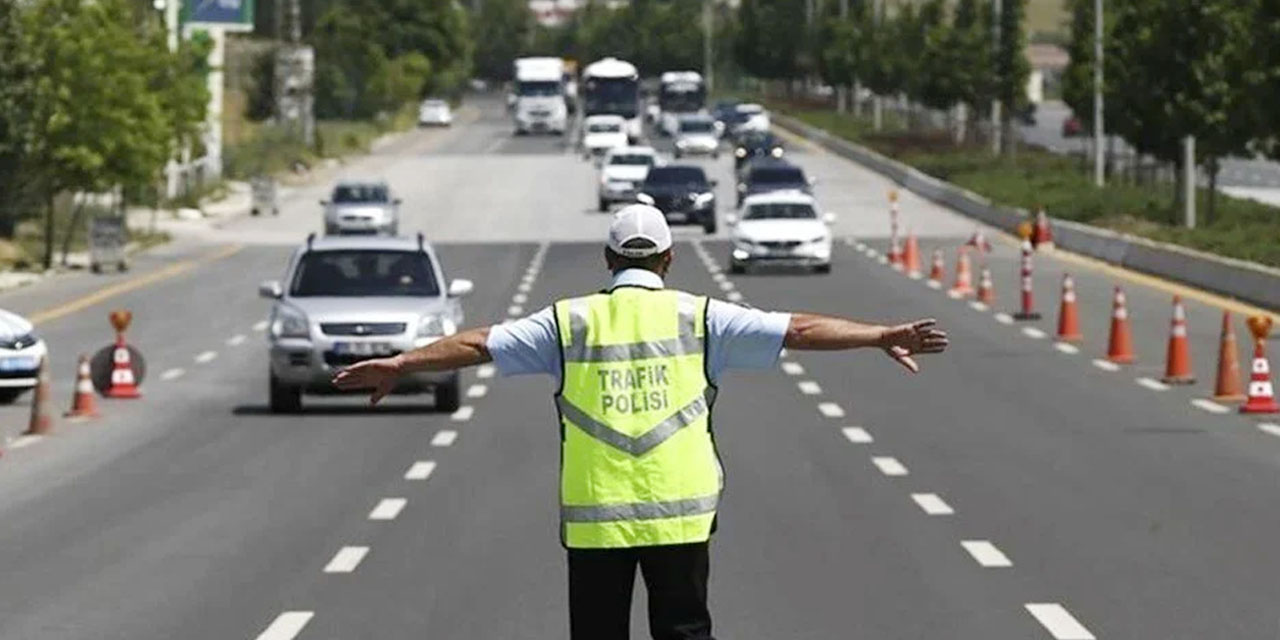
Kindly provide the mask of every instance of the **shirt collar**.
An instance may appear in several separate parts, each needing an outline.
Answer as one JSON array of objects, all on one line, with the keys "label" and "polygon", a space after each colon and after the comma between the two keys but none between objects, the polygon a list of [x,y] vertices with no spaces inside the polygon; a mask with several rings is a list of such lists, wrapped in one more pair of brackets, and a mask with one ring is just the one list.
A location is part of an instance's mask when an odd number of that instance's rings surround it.
[{"label": "shirt collar", "polygon": [[653,289],[661,289],[665,286],[662,277],[655,273],[646,269],[634,268],[629,268],[617,272],[613,277],[610,289],[612,289],[623,286],[635,286]]}]

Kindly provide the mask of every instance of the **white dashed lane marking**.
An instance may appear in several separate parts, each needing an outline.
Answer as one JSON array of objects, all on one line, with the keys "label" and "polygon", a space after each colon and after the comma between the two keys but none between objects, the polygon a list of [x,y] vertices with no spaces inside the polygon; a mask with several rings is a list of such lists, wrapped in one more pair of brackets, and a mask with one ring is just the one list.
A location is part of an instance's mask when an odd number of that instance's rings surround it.
[{"label": "white dashed lane marking", "polygon": [[720,289],[723,291],[729,291],[734,289],[734,284],[728,281],[724,281],[719,284]]},{"label": "white dashed lane marking", "polygon": [[797,385],[801,392],[806,395],[817,395],[822,393],[822,389],[818,383],[814,381],[800,381]]},{"label": "white dashed lane marking", "polygon": [[523,307],[519,305],[513,305],[508,308],[507,313],[509,316],[516,317],[523,315]]},{"label": "white dashed lane marking", "polygon": [[354,571],[369,552],[369,547],[359,546],[349,546],[341,548],[324,568],[323,573],[350,573]]},{"label": "white dashed lane marking", "polygon": [[480,398],[485,396],[488,390],[487,386],[482,384],[474,384],[469,387],[466,394],[468,398]]},{"label": "white dashed lane marking", "polygon": [[257,640],[292,640],[303,630],[315,614],[310,611],[287,611],[279,615],[262,633],[257,636]]},{"label": "white dashed lane marking", "polygon": [[372,520],[385,521],[394,520],[401,512],[407,503],[407,499],[403,498],[383,498],[369,514],[368,519]]},{"label": "white dashed lane marking", "polygon": [[265,319],[256,323],[252,327],[252,329],[257,332],[261,332],[266,330],[268,323]]},{"label": "white dashed lane marking", "polygon": [[928,515],[950,515],[954,514],[954,510],[939,495],[932,493],[914,493],[911,497],[922,510]]},{"label": "white dashed lane marking", "polygon": [[996,321],[1002,324],[1010,325],[1013,324],[1014,320],[1011,315],[1001,312],[1002,313],[997,313],[993,316]]},{"label": "white dashed lane marking", "polygon": [[990,568],[1011,567],[1014,563],[991,542],[984,540],[967,540],[961,542],[962,547],[969,553],[980,566]]},{"label": "white dashed lane marking", "polygon": [[469,405],[463,405],[450,415],[451,420],[459,422],[463,421],[467,421],[471,419],[474,413],[474,407]]},{"label": "white dashed lane marking", "polygon": [[428,479],[433,472],[436,466],[435,461],[417,461],[407,470],[404,476],[404,480],[419,481]]},{"label": "white dashed lane marking", "polygon": [[242,334],[238,334],[231,337],[226,341],[226,345],[233,347],[237,346],[241,344],[246,340],[246,336]]},{"label": "white dashed lane marking", "polygon": [[1260,431],[1275,436],[1280,437],[1280,425],[1269,423],[1259,423],[1257,426]]},{"label": "white dashed lane marking", "polygon": [[1092,364],[1096,367],[1105,371],[1114,372],[1119,370],[1120,366],[1117,364],[1108,360],[1102,359],[1093,359]]},{"label": "white dashed lane marking", "polygon": [[1164,391],[1169,389],[1168,385],[1160,381],[1147,377],[1140,377],[1135,380],[1136,383],[1148,389],[1155,391]]},{"label": "white dashed lane marking", "polygon": [[1225,414],[1231,411],[1229,407],[1207,399],[1194,399],[1189,402],[1194,406],[1204,411],[1216,414]]},{"label": "white dashed lane marking", "polygon": [[825,416],[831,418],[840,418],[845,416],[845,413],[842,407],[835,403],[829,402],[823,402],[818,405],[818,410]]},{"label": "white dashed lane marking", "polygon": [[457,437],[457,432],[452,430],[439,430],[433,437],[431,441],[431,445],[437,447],[448,447],[453,444]]},{"label": "white dashed lane marking", "polygon": [[792,362],[784,362],[780,364],[782,369],[787,375],[796,376],[803,375],[805,370],[804,370],[803,366],[798,363]]},{"label": "white dashed lane marking", "polygon": [[208,363],[217,358],[218,355],[216,351],[206,351],[199,354],[195,357],[195,362],[202,364]]},{"label": "white dashed lane marking", "polygon": [[1021,332],[1028,337],[1034,339],[1043,339],[1047,337],[1045,332],[1035,327],[1024,327]]},{"label": "white dashed lane marking", "polygon": [[513,296],[513,303],[518,304],[524,304],[528,298],[527,294],[523,293],[518,293]]},{"label": "white dashed lane marking", "polygon": [[[722,273],[717,272],[712,274],[712,280],[718,283],[725,282],[728,278]],[[711,270],[708,265],[708,270]]]},{"label": "white dashed lane marking", "polygon": [[518,291],[527,293],[531,289],[531,285],[527,282],[523,282],[517,287]]},{"label": "white dashed lane marking", "polygon": [[26,434],[18,437],[8,443],[8,448],[15,450],[20,449],[34,445],[44,439],[45,436],[33,434]]},{"label": "white dashed lane marking", "polygon": [[160,376],[161,380],[167,381],[175,379],[185,374],[185,370],[180,368],[174,368],[164,371]]},{"label": "white dashed lane marking", "polygon": [[860,427],[845,427],[842,431],[849,441],[856,444],[863,444],[873,442],[873,438],[870,433]]},{"label": "white dashed lane marking", "polygon": [[908,471],[906,467],[894,457],[880,456],[872,457],[872,462],[885,476],[903,476],[908,475]]},{"label": "white dashed lane marking", "polygon": [[969,304],[970,307],[975,310],[981,312],[986,312],[989,308],[985,303],[978,301],[971,301]]},{"label": "white dashed lane marking", "polygon": [[731,302],[741,302],[743,299],[743,295],[736,290],[728,292],[727,299]]},{"label": "white dashed lane marking", "polygon": [[495,373],[495,367],[490,364],[486,364],[479,367],[476,374],[479,379],[488,379],[493,377]]},{"label": "white dashed lane marking", "polygon": [[1066,354],[1074,355],[1079,353],[1079,348],[1072,344],[1064,342],[1056,342],[1053,347],[1060,352]]},{"label": "white dashed lane marking", "polygon": [[1027,603],[1024,608],[1052,635],[1055,640],[1096,640],[1095,636],[1069,613],[1062,605],[1055,603]]}]

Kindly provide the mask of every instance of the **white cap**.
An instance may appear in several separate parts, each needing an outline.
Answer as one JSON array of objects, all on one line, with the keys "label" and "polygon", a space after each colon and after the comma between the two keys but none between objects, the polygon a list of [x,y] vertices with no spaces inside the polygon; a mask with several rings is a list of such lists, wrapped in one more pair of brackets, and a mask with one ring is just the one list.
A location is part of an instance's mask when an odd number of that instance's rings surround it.
[{"label": "white cap", "polygon": [[[672,245],[672,236],[664,215],[657,208],[643,204],[633,204],[622,208],[616,212],[610,225],[607,246],[616,254],[631,258],[643,258],[667,251]],[[648,240],[645,247],[624,247],[633,240]]]}]

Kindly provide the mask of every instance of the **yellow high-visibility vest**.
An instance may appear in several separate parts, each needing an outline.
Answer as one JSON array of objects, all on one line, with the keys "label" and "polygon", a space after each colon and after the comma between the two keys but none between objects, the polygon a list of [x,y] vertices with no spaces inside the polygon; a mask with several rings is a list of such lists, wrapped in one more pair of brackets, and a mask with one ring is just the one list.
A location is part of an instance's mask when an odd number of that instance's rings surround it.
[{"label": "yellow high-visibility vest", "polygon": [[705,373],[707,299],[676,291],[623,286],[609,292],[556,302],[555,309],[563,366],[562,388],[555,398],[562,425],[561,512],[562,541],[568,548],[617,548],[702,542],[709,539],[722,486],[722,472],[708,422],[716,390]]}]

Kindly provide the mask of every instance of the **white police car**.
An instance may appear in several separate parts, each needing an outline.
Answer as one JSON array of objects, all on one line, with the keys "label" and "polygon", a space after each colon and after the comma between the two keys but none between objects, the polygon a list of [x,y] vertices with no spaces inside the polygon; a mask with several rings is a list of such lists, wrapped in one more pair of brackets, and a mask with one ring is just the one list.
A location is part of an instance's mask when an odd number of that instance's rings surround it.
[{"label": "white police car", "polygon": [[0,309],[0,403],[7,404],[15,400],[23,393],[36,386],[41,363],[47,353],[47,346],[33,331],[33,324],[19,315]]}]

